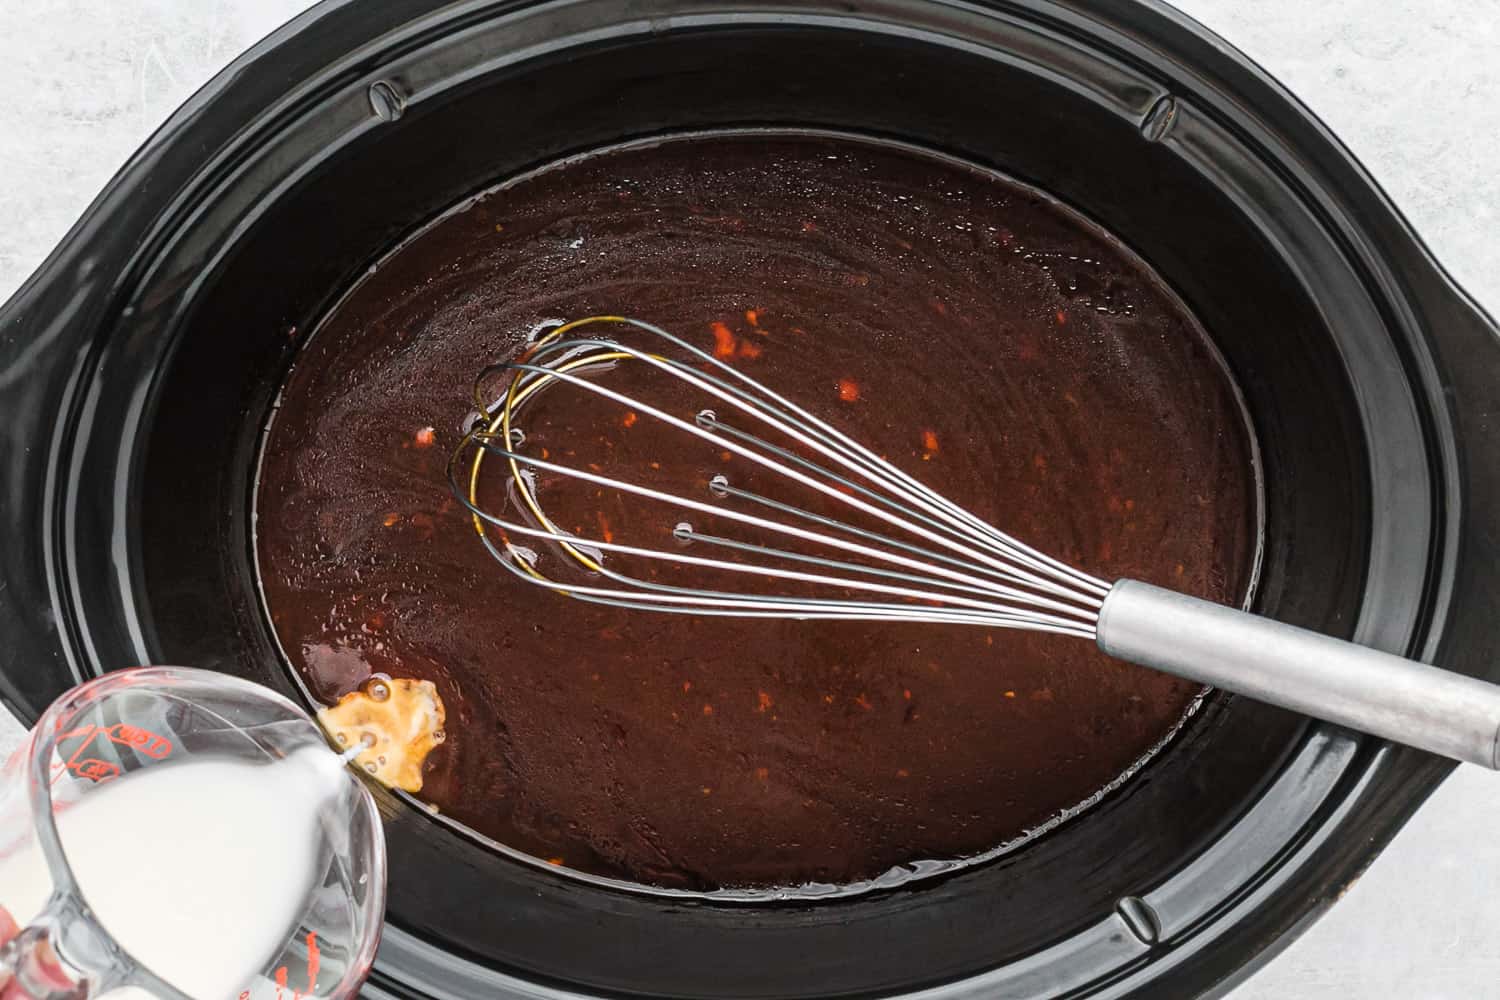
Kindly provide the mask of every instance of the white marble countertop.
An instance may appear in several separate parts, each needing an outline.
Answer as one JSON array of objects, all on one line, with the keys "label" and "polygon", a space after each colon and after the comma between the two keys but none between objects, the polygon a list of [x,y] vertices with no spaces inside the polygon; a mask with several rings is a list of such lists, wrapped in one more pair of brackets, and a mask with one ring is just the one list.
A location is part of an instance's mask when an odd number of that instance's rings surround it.
[{"label": "white marble countertop", "polygon": [[[1297,93],[1368,166],[1453,275],[1494,314],[1500,311],[1500,0],[1178,0],[1178,6],[1248,53]],[[306,0],[6,0],[0,4],[0,218],[0,301],[9,296],[32,271],[136,146],[193,90],[255,40],[308,5]],[[1233,993],[1234,1000],[1463,1000],[1500,995],[1500,934],[1489,934],[1491,920],[1500,926],[1500,836],[1500,778],[1466,766],[1442,787],[1341,902],[1283,954]],[[20,729],[0,711],[0,756],[15,742]]]}]

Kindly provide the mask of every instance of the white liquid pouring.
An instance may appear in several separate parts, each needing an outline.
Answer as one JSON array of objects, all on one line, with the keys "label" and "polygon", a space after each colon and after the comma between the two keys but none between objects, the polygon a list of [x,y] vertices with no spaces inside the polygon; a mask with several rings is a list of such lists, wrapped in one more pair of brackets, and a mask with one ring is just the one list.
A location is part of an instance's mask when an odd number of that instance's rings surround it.
[{"label": "white liquid pouring", "polygon": [[[275,763],[259,764],[220,758],[201,758],[157,766],[89,793],[57,817],[59,836],[82,894],[108,932],[137,961],[190,996],[204,1000],[238,997],[247,987],[268,985],[260,975],[289,939],[317,878],[320,816],[327,802],[339,793],[346,778],[339,754],[309,746]],[[0,902],[23,927],[35,918],[51,894],[51,880],[34,838],[0,860]],[[121,989],[107,994],[114,1000],[149,996],[143,990]]]}]

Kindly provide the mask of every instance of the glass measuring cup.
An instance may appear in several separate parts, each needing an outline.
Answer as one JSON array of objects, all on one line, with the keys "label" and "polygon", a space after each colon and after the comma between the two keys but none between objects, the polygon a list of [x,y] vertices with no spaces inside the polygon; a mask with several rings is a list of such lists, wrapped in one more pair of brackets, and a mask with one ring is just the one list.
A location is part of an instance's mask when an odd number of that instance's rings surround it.
[{"label": "glass measuring cup", "polygon": [[108,675],[69,691],[46,711],[23,745],[0,770],[0,999],[70,1000],[98,996],[199,1000],[353,996],[369,971],[379,937],[385,897],[385,846],[375,800],[328,746],[317,724],[293,702],[259,685],[221,674],[181,668],[141,668]]}]

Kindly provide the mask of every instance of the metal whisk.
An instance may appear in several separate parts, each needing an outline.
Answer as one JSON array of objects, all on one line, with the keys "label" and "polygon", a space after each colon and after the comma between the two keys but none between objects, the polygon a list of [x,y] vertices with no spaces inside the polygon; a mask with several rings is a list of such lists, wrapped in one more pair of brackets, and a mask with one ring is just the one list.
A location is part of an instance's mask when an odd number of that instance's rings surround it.
[{"label": "metal whisk", "polygon": [[[652,324],[619,316],[593,316],[554,326],[538,337],[520,359],[486,368],[475,382],[476,421],[449,462],[449,480],[490,554],[520,579],[582,601],[677,614],[816,620],[914,621],[1024,629],[1092,639],[1110,655],[1458,759],[1500,769],[1500,687],[1130,579],[1109,583],[1061,562],[984,522],[826,422],[715,356]],[[563,385],[610,401],[635,418],[653,419],[749,464],[753,481],[768,477],[775,490],[752,489],[719,472],[697,498],[647,484],[647,476],[559,461],[526,450],[517,419],[542,391]],[[539,475],[665,505],[683,516],[656,545],[564,531],[537,498]],[[610,372],[622,365],[639,366],[663,387],[691,394],[693,405],[680,413],[610,386]],[[480,501],[486,456],[505,462],[507,496],[499,514]],[[533,540],[551,547],[573,572],[566,580],[547,575]],[[728,526],[723,532],[695,529],[694,517]],[[492,398],[497,377],[506,378],[502,396]],[[645,570],[628,573],[616,561]]]}]

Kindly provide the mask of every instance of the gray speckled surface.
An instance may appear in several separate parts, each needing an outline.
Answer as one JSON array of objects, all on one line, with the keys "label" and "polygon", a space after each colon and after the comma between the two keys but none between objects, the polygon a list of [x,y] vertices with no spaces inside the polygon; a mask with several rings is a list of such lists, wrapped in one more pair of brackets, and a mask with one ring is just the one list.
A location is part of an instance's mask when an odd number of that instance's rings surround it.
[{"label": "gray speckled surface", "polygon": [[[1179,0],[1178,5],[1255,58],[1304,100],[1362,159],[1456,278],[1493,313],[1500,310],[1500,0]],[[0,143],[0,300],[16,290],[141,140],[199,85],[249,44],[307,5],[303,0],[0,0]],[[1414,1000],[1456,1000],[1500,996],[1500,933],[1490,933],[1490,922],[1500,925],[1500,778],[1466,766],[1445,784],[1342,902],[1277,959],[1234,992],[1234,1000],[1410,998]],[[20,729],[0,712],[0,755],[15,741]]]}]

